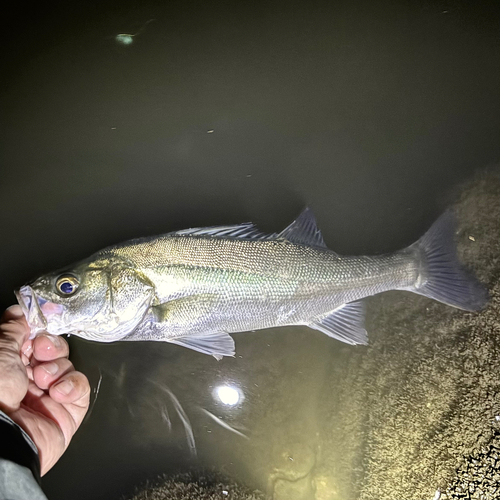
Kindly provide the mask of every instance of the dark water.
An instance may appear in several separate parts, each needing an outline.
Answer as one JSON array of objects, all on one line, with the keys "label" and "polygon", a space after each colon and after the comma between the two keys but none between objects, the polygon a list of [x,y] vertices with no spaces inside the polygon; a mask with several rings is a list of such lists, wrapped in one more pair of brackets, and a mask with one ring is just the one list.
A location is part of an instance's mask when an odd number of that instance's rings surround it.
[{"label": "dark water", "polygon": [[[57,2],[28,7],[16,3],[2,31],[0,215],[3,229],[1,302],[4,308],[15,300],[11,290],[38,274],[78,260],[105,246],[130,238],[188,227],[252,221],[271,232],[286,226],[306,204],[313,208],[328,245],[340,253],[380,253],[413,243],[451,200],[459,184],[500,159],[500,10],[496,2],[434,1],[390,2],[144,2]],[[136,484],[163,472],[182,471],[192,466],[213,465],[255,487],[274,489],[277,498],[315,498],[302,478],[322,467],[325,446],[339,446],[323,440],[321,430],[326,418],[320,403],[331,397],[340,405],[335,390],[325,392],[333,362],[352,355],[350,349],[315,332],[297,328],[236,335],[237,358],[220,361],[175,346],[158,344],[94,344],[71,338],[73,362],[90,377],[95,388],[102,374],[98,398],[89,417],[60,463],[43,480],[50,499],[110,499],[130,492]],[[212,392],[224,383],[238,387],[245,399],[234,407],[222,404]],[[198,457],[194,456],[186,438],[185,428],[165,387],[177,397],[192,425]],[[316,499],[347,499],[325,472]],[[200,407],[246,433],[248,440],[219,426]],[[115,40],[116,34],[135,34],[149,19],[155,19],[126,46]],[[165,417],[165,407],[171,419],[171,432]],[[295,483],[296,493],[286,490]]]}]

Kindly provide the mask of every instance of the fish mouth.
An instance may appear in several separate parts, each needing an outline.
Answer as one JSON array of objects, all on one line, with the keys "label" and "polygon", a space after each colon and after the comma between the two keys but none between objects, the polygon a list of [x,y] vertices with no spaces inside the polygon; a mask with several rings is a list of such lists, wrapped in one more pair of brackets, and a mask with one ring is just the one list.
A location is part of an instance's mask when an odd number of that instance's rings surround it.
[{"label": "fish mouth", "polygon": [[47,329],[47,321],[40,308],[39,300],[33,290],[29,285],[26,285],[14,291],[19,304],[25,316],[31,331],[30,338],[34,338],[38,333]]}]

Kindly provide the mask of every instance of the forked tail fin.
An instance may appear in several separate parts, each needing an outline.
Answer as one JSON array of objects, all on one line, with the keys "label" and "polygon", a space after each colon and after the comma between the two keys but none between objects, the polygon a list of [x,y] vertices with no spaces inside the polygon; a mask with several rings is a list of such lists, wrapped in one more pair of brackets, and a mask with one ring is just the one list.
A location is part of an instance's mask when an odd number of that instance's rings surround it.
[{"label": "forked tail fin", "polygon": [[455,236],[456,221],[452,211],[446,211],[412,247],[418,249],[421,256],[421,270],[419,278],[412,291],[444,303],[464,310],[475,311],[482,309],[488,301],[488,293],[484,286],[470,273],[462,267],[458,260],[456,253]]}]

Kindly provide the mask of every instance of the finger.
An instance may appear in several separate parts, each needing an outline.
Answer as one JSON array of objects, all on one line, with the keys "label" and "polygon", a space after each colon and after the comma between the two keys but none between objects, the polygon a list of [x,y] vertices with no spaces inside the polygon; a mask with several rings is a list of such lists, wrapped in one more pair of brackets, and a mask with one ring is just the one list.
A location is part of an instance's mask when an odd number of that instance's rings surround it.
[{"label": "finger", "polygon": [[30,329],[20,306],[14,305],[5,310],[0,321],[0,333],[15,344],[16,351],[20,352],[23,345],[30,335]]},{"label": "finger", "polygon": [[52,398],[59,403],[64,404],[74,404],[82,408],[88,407],[90,398],[90,385],[88,379],[83,373],[76,371],[71,371],[61,377],[59,381],[50,387],[49,393]]},{"label": "finger", "polygon": [[[58,461],[69,443],[66,443],[64,435],[61,429],[50,413],[50,409],[46,408],[48,413],[46,417],[42,417],[38,412],[29,407],[25,407],[22,405],[20,409],[14,412],[9,415],[20,427],[24,429],[35,443],[38,449],[38,453],[40,461],[40,467],[42,476]],[[56,406],[61,407],[55,403],[42,391],[40,405],[43,406],[44,400],[51,403]]]},{"label": "finger", "polygon": [[[23,410],[23,406],[28,409],[31,416],[38,413],[47,417],[47,419],[37,419],[33,424],[33,429],[26,429],[38,445],[41,453],[42,474],[49,469],[44,464],[47,450],[55,445],[61,448],[58,458],[67,446],[80,425],[88,409],[90,396],[90,387],[87,379],[81,372],[71,371],[63,376],[59,381],[51,386],[48,394],[31,382],[27,394],[20,411]],[[53,439],[53,433],[48,432],[40,434],[40,424],[46,421],[53,422],[63,438],[64,444]],[[69,382],[69,387],[62,388],[66,382]]]},{"label": "finger", "polygon": [[50,397],[56,402],[62,404],[72,419],[75,426],[70,436],[68,430],[61,425],[62,430],[67,438],[71,438],[72,434],[75,432],[82,422],[88,410],[90,401],[90,385],[88,379],[82,372],[72,371],[62,376],[59,381],[51,386],[49,390]]},{"label": "finger", "polygon": [[20,317],[24,317],[24,314],[21,308],[18,304],[14,304],[14,305],[9,306],[3,313],[0,319],[0,322],[4,323],[5,322],[9,321],[12,319],[16,319]]},{"label": "finger", "polygon": [[0,409],[8,411],[13,411],[17,409],[21,401],[25,396],[28,386],[28,378],[26,370],[21,357],[21,348],[31,332],[30,331],[20,307],[18,306],[12,306],[4,312],[0,326],[0,374],[6,374],[0,377]]},{"label": "finger", "polygon": [[25,366],[29,364],[33,353],[33,339],[27,339],[22,346],[21,350],[22,354],[22,359]]},{"label": "finger", "polygon": [[34,339],[33,344],[33,357],[38,361],[44,362],[45,361],[51,361],[60,358],[67,358],[69,355],[69,346],[65,339],[61,337],[48,334],[41,334]]},{"label": "finger", "polygon": [[38,387],[34,382],[30,382],[29,385],[27,393],[23,401],[23,403],[29,402],[27,404],[32,406],[35,399],[39,399],[47,393]]},{"label": "finger", "polygon": [[69,372],[74,370],[73,364],[66,358],[61,358],[53,361],[41,363],[34,367],[33,368],[33,379],[36,385],[41,389],[46,390],[64,375]]}]

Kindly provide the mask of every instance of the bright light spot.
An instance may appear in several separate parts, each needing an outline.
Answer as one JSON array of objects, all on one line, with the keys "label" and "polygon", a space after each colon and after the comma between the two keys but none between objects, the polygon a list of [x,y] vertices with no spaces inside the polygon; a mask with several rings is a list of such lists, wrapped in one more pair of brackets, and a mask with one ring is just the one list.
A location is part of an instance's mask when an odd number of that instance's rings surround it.
[{"label": "bright light spot", "polygon": [[238,390],[232,387],[228,386],[219,386],[216,391],[217,395],[223,404],[230,405],[232,406],[235,405],[239,402],[240,398],[240,394]]},{"label": "bright light spot", "polygon": [[437,489],[433,498],[433,500],[439,500],[441,496],[441,493],[439,489],[438,490]]},{"label": "bright light spot", "polygon": [[118,34],[117,36],[116,34],[115,40],[119,43],[123,44],[124,45],[130,45],[133,41],[133,36],[135,35],[129,34]]}]

